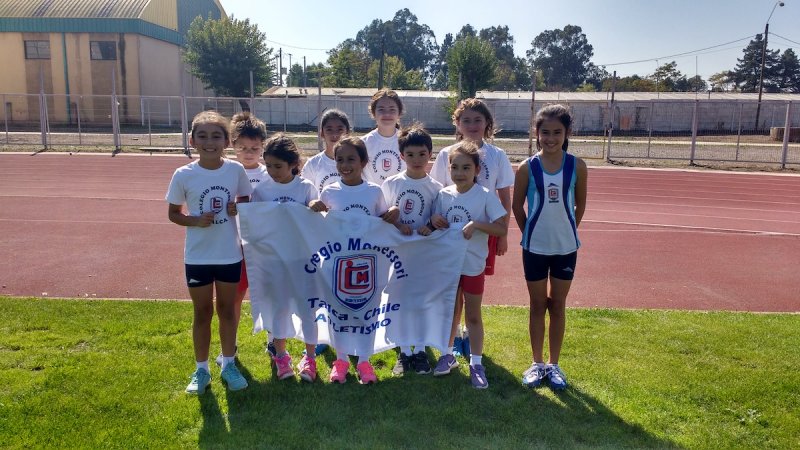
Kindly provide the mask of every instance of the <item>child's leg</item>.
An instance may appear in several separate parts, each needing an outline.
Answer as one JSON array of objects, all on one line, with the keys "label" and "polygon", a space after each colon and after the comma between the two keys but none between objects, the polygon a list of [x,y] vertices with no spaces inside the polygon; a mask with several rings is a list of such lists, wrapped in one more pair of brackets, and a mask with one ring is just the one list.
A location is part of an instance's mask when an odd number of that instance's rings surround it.
[{"label": "child's leg", "polygon": [[571,285],[571,280],[563,280],[550,276],[550,298],[547,299],[547,308],[549,312],[550,321],[548,337],[549,337],[549,363],[554,364],[558,363],[565,332],[565,321],[566,317],[565,312],[566,299]]},{"label": "child's leg", "polygon": [[213,282],[207,285],[198,287],[190,287],[189,292],[192,300],[194,312],[193,316],[192,331],[193,343],[195,358],[198,363],[209,360],[209,351],[211,335],[211,324],[213,316]]},{"label": "child's leg", "polygon": [[543,348],[545,329],[545,318],[548,303],[547,298],[547,278],[537,281],[527,282],[527,286],[529,294],[530,311],[529,316],[529,331],[531,346],[534,362],[543,363]]},{"label": "child's leg", "polygon": [[217,311],[220,324],[219,329],[222,352],[225,357],[233,357],[235,354],[237,325],[235,311],[236,290],[239,282],[230,283],[230,282],[215,281],[217,297]]},{"label": "child's leg", "polygon": [[472,355],[480,356],[482,354],[484,338],[484,332],[481,313],[482,294],[469,294],[464,292],[465,304],[465,320],[467,328],[469,332]]},{"label": "child's leg", "polygon": [[451,328],[449,340],[449,347],[447,351],[448,352],[452,351],[452,348],[454,344],[454,340],[461,320],[461,312],[463,308],[464,304],[463,296],[463,292],[460,282],[457,290],[455,303],[453,320],[451,324]]},{"label": "child's leg", "polygon": [[280,356],[286,353],[286,339],[274,339],[274,342],[276,350],[276,355]]},{"label": "child's leg", "polygon": [[316,356],[315,352],[316,348],[316,344],[313,344],[305,343],[306,354],[312,359]]},{"label": "child's leg", "polygon": [[238,330],[238,325],[240,321],[241,315],[241,311],[242,303],[247,291],[246,290],[240,290],[237,288],[234,307],[235,309],[235,318]]}]

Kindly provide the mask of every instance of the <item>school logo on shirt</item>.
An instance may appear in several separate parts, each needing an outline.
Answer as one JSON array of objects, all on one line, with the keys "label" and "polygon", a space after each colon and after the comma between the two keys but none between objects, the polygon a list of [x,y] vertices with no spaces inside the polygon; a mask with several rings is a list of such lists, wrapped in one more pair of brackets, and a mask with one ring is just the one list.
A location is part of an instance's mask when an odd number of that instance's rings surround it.
[{"label": "school logo on shirt", "polygon": [[221,212],[224,208],[225,200],[221,197],[215,196],[210,198],[210,207],[211,211],[215,213],[215,214]]},{"label": "school logo on shirt", "polygon": [[414,200],[410,198],[408,198],[404,200],[403,205],[403,210],[404,214],[410,214],[413,212],[414,208]]},{"label": "school logo on shirt", "polygon": [[560,190],[558,185],[554,183],[550,183],[547,189],[547,196],[548,194],[549,203],[558,203],[560,197],[559,192]]},{"label": "school logo on shirt", "polygon": [[341,304],[354,311],[358,311],[368,304],[375,292],[376,286],[374,277],[376,270],[376,255],[362,254],[361,255],[343,256],[337,257],[334,261],[334,294]]},{"label": "school logo on shirt", "polygon": [[389,171],[391,168],[391,160],[387,158],[384,158],[382,161],[383,170],[385,171]]}]

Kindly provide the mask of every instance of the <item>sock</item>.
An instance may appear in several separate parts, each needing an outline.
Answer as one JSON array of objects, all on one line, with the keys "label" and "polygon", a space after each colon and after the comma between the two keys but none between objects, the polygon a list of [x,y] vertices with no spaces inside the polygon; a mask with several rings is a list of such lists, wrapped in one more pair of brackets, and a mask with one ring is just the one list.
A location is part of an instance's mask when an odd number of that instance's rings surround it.
[{"label": "sock", "polygon": [[206,361],[196,361],[196,368],[199,369],[201,368],[210,373],[208,360],[204,360]]},{"label": "sock", "polygon": [[348,355],[347,355],[340,353],[337,352],[337,360],[343,361],[348,363],[349,365],[349,360]]},{"label": "sock", "polygon": [[412,354],[411,346],[401,346],[400,349],[400,351],[408,356]]},{"label": "sock", "polygon": [[224,356],[223,357],[222,370],[226,370],[225,369],[229,364],[233,364],[235,360],[235,357],[233,356],[228,357]]},{"label": "sock", "polygon": [[358,364],[359,364],[365,361],[369,363],[369,357],[363,356],[359,356],[358,359]]},{"label": "sock", "polygon": [[452,357],[453,353],[454,355],[452,346],[449,346],[445,352],[440,352],[444,355],[451,355]]},{"label": "sock", "polygon": [[277,359],[281,358],[289,353],[286,351],[282,351],[284,352],[276,352],[276,357]]},{"label": "sock", "polygon": [[472,354],[474,355],[470,355],[470,365],[474,366],[481,365],[482,363],[482,355],[476,355]]}]

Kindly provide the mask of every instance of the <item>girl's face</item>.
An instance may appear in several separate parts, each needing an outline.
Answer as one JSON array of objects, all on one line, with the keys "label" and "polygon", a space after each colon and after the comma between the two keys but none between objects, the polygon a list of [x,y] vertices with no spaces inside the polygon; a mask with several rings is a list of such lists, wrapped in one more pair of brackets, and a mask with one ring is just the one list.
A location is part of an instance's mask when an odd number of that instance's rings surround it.
[{"label": "girl's face", "polygon": [[273,180],[278,183],[283,184],[291,182],[294,178],[292,171],[293,168],[297,167],[297,164],[290,165],[289,163],[272,155],[267,155],[265,158],[265,165],[268,173]]},{"label": "girl's face", "polygon": [[377,126],[381,129],[394,129],[399,120],[400,116],[399,108],[395,100],[385,97],[380,99],[376,102],[374,114]]},{"label": "girl's face", "polygon": [[348,133],[347,127],[345,125],[341,120],[334,118],[326,121],[322,129],[321,135],[326,144],[326,149],[332,149],[335,144],[345,135]]},{"label": "girl's face", "polygon": [[[458,188],[463,188],[470,189],[475,182],[475,178],[478,176],[479,169],[475,164],[472,158],[464,154],[456,153],[450,161],[450,175],[453,182]],[[462,192],[462,189],[458,190]]]},{"label": "girl's face", "polygon": [[229,146],[229,141],[226,136],[225,132],[219,125],[208,123],[197,126],[193,135],[190,140],[190,144],[198,153],[200,159],[208,161],[217,160],[223,157],[224,149]]},{"label": "girl's face", "polygon": [[239,137],[233,144],[238,161],[243,164],[246,169],[253,169],[258,167],[260,155],[263,150],[263,143],[260,139],[249,137]]},{"label": "girl's face", "polygon": [[349,145],[343,145],[336,153],[335,159],[337,169],[343,182],[348,185],[359,185],[362,181],[362,172],[367,162],[361,160],[356,149]]},{"label": "girl's face", "polygon": [[537,139],[543,153],[548,153],[561,152],[565,141],[569,134],[569,130],[565,129],[564,125],[557,119],[546,119],[537,130]]},{"label": "girl's face", "polygon": [[463,111],[455,124],[459,133],[467,140],[479,143],[483,141],[488,124],[486,117],[481,113],[477,111],[469,109]]}]

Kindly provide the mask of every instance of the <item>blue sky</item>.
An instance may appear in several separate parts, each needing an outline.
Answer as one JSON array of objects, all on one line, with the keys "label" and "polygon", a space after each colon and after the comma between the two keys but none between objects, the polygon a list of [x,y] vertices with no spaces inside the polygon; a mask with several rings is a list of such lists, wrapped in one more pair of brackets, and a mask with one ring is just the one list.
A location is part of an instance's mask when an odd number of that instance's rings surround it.
[{"label": "blue sky", "polygon": [[[763,32],[769,14],[776,2],[771,0],[562,0],[558,1],[488,0],[406,0],[402,2],[350,0],[327,1],[303,0],[259,3],[252,0],[220,0],[227,13],[239,18],[250,18],[266,35],[270,46],[292,54],[292,62],[299,62],[305,56],[308,63],[327,61],[326,50],[355,35],[374,19],[391,20],[397,10],[408,7],[420,23],[429,25],[440,44],[447,32],[455,34],[467,22],[477,29],[506,24],[515,39],[515,54],[524,57],[536,35],[547,29],[562,28],[568,24],[581,26],[594,50],[593,62],[623,76],[634,74],[645,75],[654,71],[657,58],[660,65],[675,59],[679,70],[688,76],[698,73],[706,79],[713,73],[733,68],[751,36]],[[800,45],[785,40],[800,42],[800,0],[785,0],[785,6],[776,9],[770,21],[769,48],[783,50],[790,47],[800,54]],[[669,56],[732,42],[737,42],[685,56]],[[643,63],[610,66],[612,63],[647,60]]]}]

